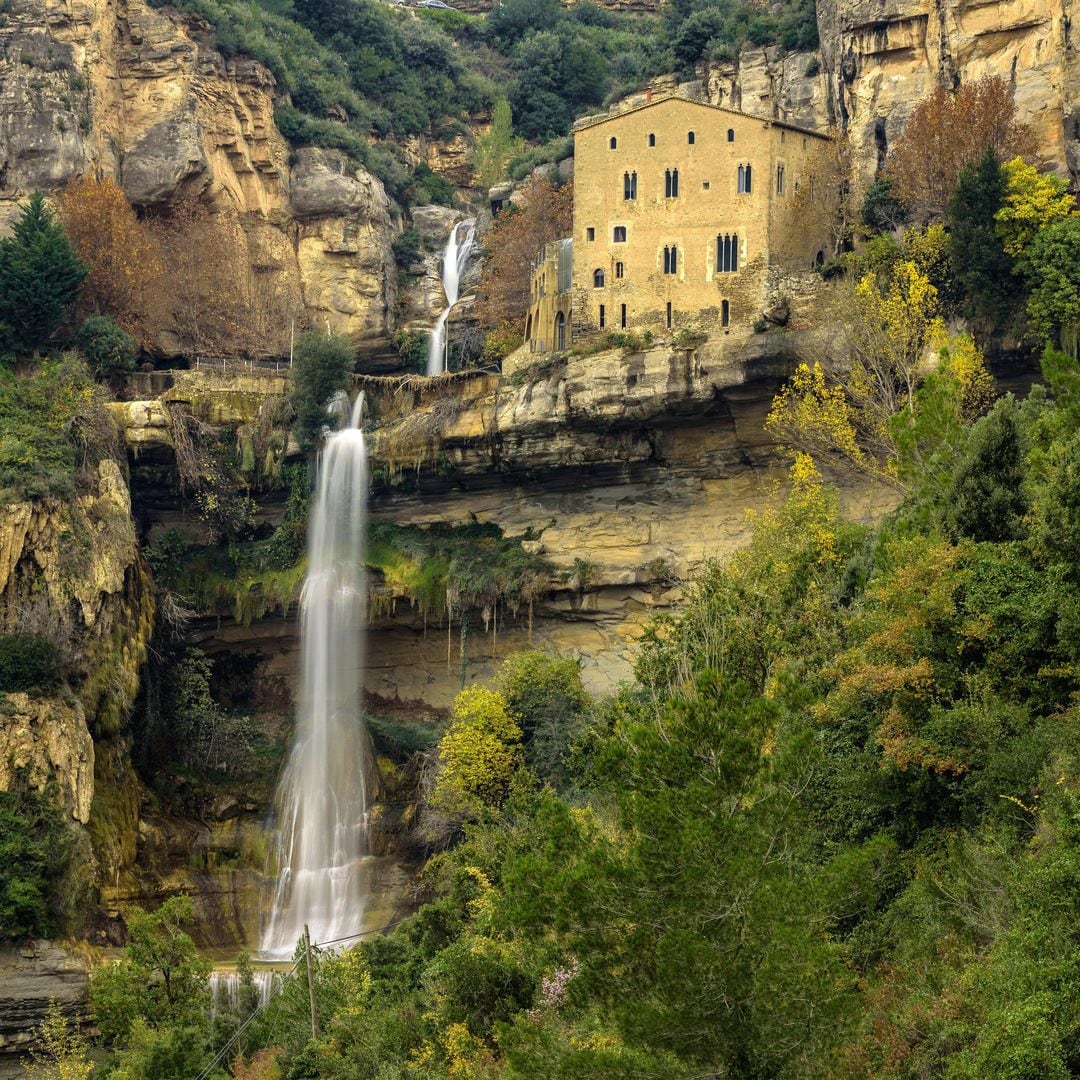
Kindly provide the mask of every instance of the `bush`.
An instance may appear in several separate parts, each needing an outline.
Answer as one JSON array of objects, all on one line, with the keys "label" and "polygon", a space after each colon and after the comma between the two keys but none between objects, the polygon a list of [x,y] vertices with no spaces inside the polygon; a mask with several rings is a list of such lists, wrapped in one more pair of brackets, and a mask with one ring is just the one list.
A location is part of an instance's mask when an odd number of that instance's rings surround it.
[{"label": "bush", "polygon": [[58,652],[52,643],[46,639],[36,635],[16,633],[0,636],[0,692],[44,692],[54,689],[59,685],[61,677],[61,664]]},{"label": "bush", "polygon": [[312,331],[301,336],[296,344],[294,356],[294,371],[291,399],[296,418],[295,432],[303,450],[312,450],[321,436],[328,420],[326,408],[334,394],[347,388],[354,361],[352,350],[341,336]]},{"label": "bush", "polygon": [[75,339],[76,346],[84,353],[96,377],[106,379],[135,370],[137,344],[134,338],[107,316],[92,316],[82,324]]},{"label": "bush", "polygon": [[443,177],[435,173],[425,164],[421,163],[416,167],[413,183],[407,191],[409,203],[414,206],[421,206],[433,204],[453,206],[455,192],[452,184]]},{"label": "bush", "polygon": [[455,700],[451,724],[439,745],[438,755],[440,767],[431,797],[432,806],[453,816],[473,817],[484,807],[493,807],[500,804],[508,792],[511,779],[520,761],[521,731],[501,694],[475,685],[462,690]]},{"label": "bush", "polygon": [[423,240],[421,235],[417,229],[410,227],[404,230],[392,243],[392,248],[396,263],[401,269],[406,269],[412,264],[417,262],[421,258]]},{"label": "bush", "polygon": [[19,774],[11,791],[0,792],[0,938],[11,940],[33,937],[47,937],[58,929],[55,916],[57,904],[56,887],[66,870],[70,856],[70,839],[56,803],[56,793],[51,787],[40,793],[31,789],[25,775]]}]

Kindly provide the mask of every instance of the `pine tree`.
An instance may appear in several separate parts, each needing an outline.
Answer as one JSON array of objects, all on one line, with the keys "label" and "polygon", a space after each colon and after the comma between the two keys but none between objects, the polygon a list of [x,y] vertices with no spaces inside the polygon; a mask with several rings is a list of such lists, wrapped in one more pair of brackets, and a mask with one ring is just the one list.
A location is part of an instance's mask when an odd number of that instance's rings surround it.
[{"label": "pine tree", "polygon": [[34,192],[15,223],[11,236],[0,241],[0,320],[8,327],[11,345],[17,350],[36,353],[63,322],[77,297],[88,268],[79,261],[62,227],[46,204],[41,192]]},{"label": "pine tree", "polygon": [[966,295],[967,314],[984,330],[990,331],[1002,328],[1011,312],[1017,283],[1013,275],[1012,261],[1005,252],[997,226],[996,216],[1002,206],[1006,192],[1005,176],[995,151],[988,148],[977,164],[963,171],[948,207],[947,216],[950,229],[950,244],[957,277]]}]

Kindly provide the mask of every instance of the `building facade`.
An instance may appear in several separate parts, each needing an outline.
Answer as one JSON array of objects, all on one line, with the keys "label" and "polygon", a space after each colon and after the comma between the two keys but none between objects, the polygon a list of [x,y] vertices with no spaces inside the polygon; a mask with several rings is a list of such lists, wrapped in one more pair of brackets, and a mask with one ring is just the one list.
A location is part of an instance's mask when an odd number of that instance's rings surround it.
[{"label": "building facade", "polygon": [[659,337],[687,328],[710,333],[750,330],[766,303],[768,284],[779,270],[805,270],[824,260],[828,241],[802,226],[795,200],[803,185],[810,185],[804,197],[813,197],[813,164],[829,137],[814,131],[671,95],[613,115],[585,119],[575,126],[575,178],[570,297],[547,297],[550,311],[533,307],[527,329],[533,352],[554,349],[556,311],[570,326],[561,333],[566,344],[601,332],[650,330]]}]

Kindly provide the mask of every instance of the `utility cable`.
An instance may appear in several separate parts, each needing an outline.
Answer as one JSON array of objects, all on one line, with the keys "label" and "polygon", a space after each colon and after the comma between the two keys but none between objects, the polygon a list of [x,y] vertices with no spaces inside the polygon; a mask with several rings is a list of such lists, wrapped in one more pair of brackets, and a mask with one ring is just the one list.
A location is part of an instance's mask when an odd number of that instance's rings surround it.
[{"label": "utility cable", "polygon": [[[283,989],[287,980],[294,974],[299,965],[305,958],[306,953],[295,960],[292,966],[281,979],[274,980],[269,994],[265,1002],[261,1002],[238,1028],[213,1059],[196,1078],[196,1080],[207,1080],[225,1057],[230,1049],[256,1017],[264,1010]],[[312,944],[311,948],[315,950],[328,946],[358,939],[385,931],[392,926],[388,923],[381,927],[351,935]]]}]

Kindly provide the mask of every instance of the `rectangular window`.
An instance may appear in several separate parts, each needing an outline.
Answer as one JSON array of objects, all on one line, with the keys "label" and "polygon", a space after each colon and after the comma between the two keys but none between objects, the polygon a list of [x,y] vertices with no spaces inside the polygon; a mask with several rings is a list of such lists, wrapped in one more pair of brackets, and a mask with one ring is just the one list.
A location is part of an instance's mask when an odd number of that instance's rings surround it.
[{"label": "rectangular window", "polygon": [[595,228],[590,227],[586,229],[586,239],[591,242],[595,240]]},{"label": "rectangular window", "polygon": [[613,230],[613,242],[619,243],[626,242],[627,234],[626,226],[615,226]]},{"label": "rectangular window", "polygon": [[672,325],[672,306],[671,302],[667,302],[666,307],[666,325],[669,330]]},{"label": "rectangular window", "polygon": [[729,326],[730,320],[730,305],[727,299],[722,300],[721,309],[721,325],[725,327]]},{"label": "rectangular window", "polygon": [[615,275],[616,279],[622,279],[624,276],[624,265],[622,261],[617,261],[615,265]]},{"label": "rectangular window", "polygon": [[785,169],[783,164],[778,164],[777,169],[776,190],[778,195],[783,195],[784,193]]},{"label": "rectangular window", "polygon": [[627,304],[620,304],[620,328],[625,329],[627,325]]},{"label": "rectangular window", "polygon": [[599,308],[598,319],[599,325],[599,329],[603,330],[605,327],[605,305],[600,303]]},{"label": "rectangular window", "polygon": [[716,271],[722,273],[737,272],[739,267],[739,240],[737,234],[719,234],[716,239]]}]

